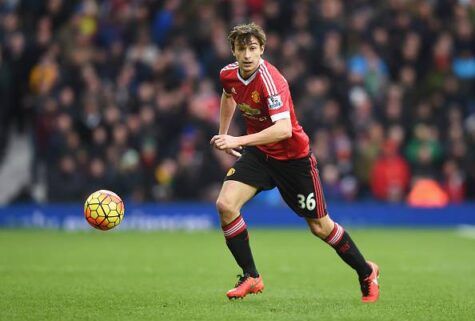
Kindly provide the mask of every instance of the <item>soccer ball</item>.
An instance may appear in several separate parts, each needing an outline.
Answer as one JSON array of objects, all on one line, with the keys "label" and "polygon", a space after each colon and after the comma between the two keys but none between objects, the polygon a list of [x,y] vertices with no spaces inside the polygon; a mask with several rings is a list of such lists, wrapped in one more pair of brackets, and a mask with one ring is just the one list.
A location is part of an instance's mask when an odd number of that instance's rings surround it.
[{"label": "soccer ball", "polygon": [[95,228],[102,230],[109,230],[120,224],[124,215],[124,203],[118,195],[108,190],[98,190],[90,195],[87,199],[84,205],[84,214],[88,223]]}]

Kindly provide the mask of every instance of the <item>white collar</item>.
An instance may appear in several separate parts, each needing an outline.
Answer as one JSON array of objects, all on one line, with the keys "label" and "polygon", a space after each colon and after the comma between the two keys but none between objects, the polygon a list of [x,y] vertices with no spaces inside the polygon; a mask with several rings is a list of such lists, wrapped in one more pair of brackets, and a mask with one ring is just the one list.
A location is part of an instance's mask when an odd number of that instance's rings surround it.
[{"label": "white collar", "polygon": [[241,77],[239,70],[239,68],[237,68],[237,77],[243,84],[247,86],[256,76],[259,70],[261,64],[262,65],[264,62],[265,61],[261,58],[260,57],[259,65],[258,67],[252,75],[247,79],[246,80]]}]

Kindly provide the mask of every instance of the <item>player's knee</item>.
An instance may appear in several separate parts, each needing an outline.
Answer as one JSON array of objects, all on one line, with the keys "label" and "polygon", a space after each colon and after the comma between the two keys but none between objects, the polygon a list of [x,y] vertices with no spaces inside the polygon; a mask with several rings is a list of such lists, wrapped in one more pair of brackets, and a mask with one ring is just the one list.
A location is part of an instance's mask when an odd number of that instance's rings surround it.
[{"label": "player's knee", "polygon": [[321,224],[314,224],[310,226],[310,231],[311,229],[312,234],[322,239],[326,237],[325,232],[325,230]]},{"label": "player's knee", "polygon": [[318,237],[322,239],[324,239],[331,233],[333,226],[333,221],[327,217],[320,219],[309,222],[309,227],[312,233],[313,234]]},{"label": "player's knee", "polygon": [[232,222],[239,214],[239,209],[238,209],[234,206],[232,202],[231,202],[225,198],[220,197],[216,202],[216,207],[220,216],[220,221],[223,226],[228,224]]},{"label": "player's knee", "polygon": [[223,197],[219,197],[216,202],[216,207],[219,213],[222,217],[225,216],[232,216],[237,210],[231,201],[229,201],[229,199]]}]

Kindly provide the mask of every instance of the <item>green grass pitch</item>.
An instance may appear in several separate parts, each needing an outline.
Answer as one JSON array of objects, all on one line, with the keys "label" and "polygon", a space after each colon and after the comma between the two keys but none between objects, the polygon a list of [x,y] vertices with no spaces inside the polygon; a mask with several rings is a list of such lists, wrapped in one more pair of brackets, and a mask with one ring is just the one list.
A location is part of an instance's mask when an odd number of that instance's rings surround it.
[{"label": "green grass pitch", "polygon": [[251,230],[251,240],[257,265],[264,278],[266,288],[263,294],[249,296],[242,300],[228,301],[224,294],[236,281],[235,276],[239,271],[225,245],[223,235],[218,231],[189,233],[109,231],[71,232],[56,231],[0,230],[0,320],[10,321],[19,320],[103,320],[230,320],[276,321],[283,320],[396,320],[475,320],[475,239],[462,237],[454,230],[410,230],[388,229],[350,230],[352,236],[367,257],[376,261],[381,267],[381,299],[375,304],[362,304],[356,277],[352,270],[343,263],[331,248],[304,230]]}]

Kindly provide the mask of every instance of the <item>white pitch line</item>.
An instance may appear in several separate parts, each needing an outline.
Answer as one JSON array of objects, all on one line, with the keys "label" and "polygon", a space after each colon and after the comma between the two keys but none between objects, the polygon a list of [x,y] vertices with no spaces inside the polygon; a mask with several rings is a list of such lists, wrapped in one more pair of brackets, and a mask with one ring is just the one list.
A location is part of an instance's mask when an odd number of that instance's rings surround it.
[{"label": "white pitch line", "polygon": [[473,225],[460,225],[457,229],[457,235],[458,235],[464,238],[473,239],[475,240],[475,226]]}]

